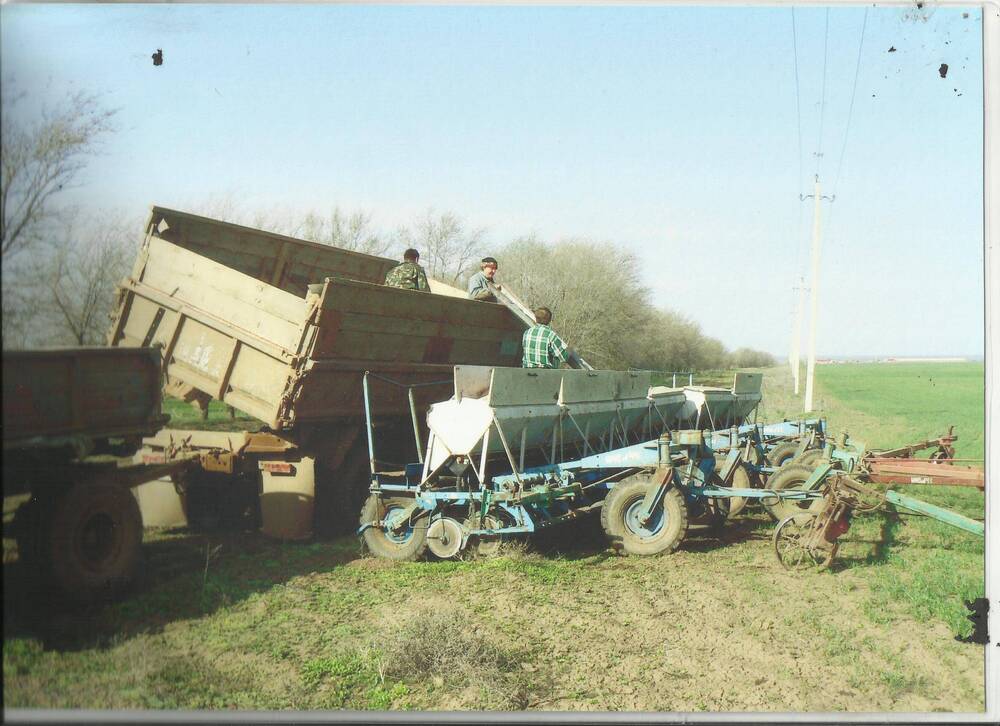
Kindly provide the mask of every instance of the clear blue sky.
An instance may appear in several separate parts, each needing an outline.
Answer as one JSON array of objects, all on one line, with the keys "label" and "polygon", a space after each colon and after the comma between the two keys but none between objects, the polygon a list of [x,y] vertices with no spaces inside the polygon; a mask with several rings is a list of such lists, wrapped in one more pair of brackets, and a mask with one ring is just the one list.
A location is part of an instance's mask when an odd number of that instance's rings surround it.
[{"label": "clear blue sky", "polygon": [[[794,279],[807,270],[812,203],[797,196],[810,193],[818,162],[825,194],[837,193],[824,229],[819,355],[983,354],[981,13],[978,8],[869,7],[846,153],[840,165],[865,7],[832,8],[805,7],[795,10],[802,151],[800,156],[791,9],[787,7],[484,7],[7,5],[0,8],[3,80],[29,91],[30,103],[54,102],[73,88],[101,92],[118,113],[119,130],[67,200],[142,215],[151,203],[190,209],[210,198],[234,197],[244,209],[365,209],[387,231],[429,207],[456,212],[498,244],[531,231],[548,240],[579,236],[612,241],[638,254],[657,301],[690,316],[728,347],[750,346],[783,355],[789,350]],[[822,140],[820,134],[825,37],[827,48]],[[149,55],[161,47],[164,65],[154,68]]]}]

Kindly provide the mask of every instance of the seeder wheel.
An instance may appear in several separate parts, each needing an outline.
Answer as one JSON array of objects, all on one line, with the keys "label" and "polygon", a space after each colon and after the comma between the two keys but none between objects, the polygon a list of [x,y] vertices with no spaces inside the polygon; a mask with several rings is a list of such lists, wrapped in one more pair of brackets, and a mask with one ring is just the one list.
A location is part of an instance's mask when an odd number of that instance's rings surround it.
[{"label": "seeder wheel", "polygon": [[798,443],[794,442],[787,442],[778,445],[767,454],[767,458],[770,465],[776,469],[780,468],[785,464],[794,460],[798,449]]},{"label": "seeder wheel", "polygon": [[[423,556],[428,546],[427,537],[427,529],[423,522],[418,522],[415,526],[412,522],[395,531],[385,527],[373,527],[366,530],[363,535],[366,544],[371,552],[377,556],[400,561],[414,561]],[[367,500],[362,510],[360,521],[362,525],[374,522],[391,520],[395,514],[400,512],[410,504],[413,500],[401,497],[382,499],[373,493]]]},{"label": "seeder wheel", "polygon": [[[714,507],[723,515],[717,524],[722,525],[726,519],[731,519],[744,510],[748,503],[747,498],[737,497],[729,497],[722,500],[721,498],[716,502],[721,502],[721,506]],[[734,470],[731,483],[727,486],[732,488],[743,489],[753,488],[750,477],[745,467],[740,463]],[[716,477],[720,476],[725,457],[718,455],[716,459],[715,473]],[[716,479],[711,483],[722,486],[721,479]]]},{"label": "seeder wheel", "polygon": [[614,545],[619,546],[629,555],[650,555],[675,551],[686,534],[688,521],[686,505],[680,492],[674,488],[667,489],[660,507],[646,523],[640,522],[646,492],[658,485],[650,479],[644,477],[621,481],[605,502],[606,511],[602,512],[602,522],[605,526],[605,530]]},{"label": "seeder wheel", "polygon": [[[785,465],[768,479],[765,488],[778,491],[802,489],[805,483],[814,471],[812,467],[804,466],[794,463]],[[776,521],[780,521],[799,513],[810,511],[815,499],[807,498],[793,500],[774,498],[761,498],[761,503],[770,516]]]},{"label": "seeder wheel", "polygon": [[[802,513],[787,517],[781,521],[775,529],[772,539],[772,543],[776,557],[783,567],[790,570],[801,570],[827,566],[831,563],[838,549],[838,543],[827,543],[822,540],[822,534],[815,531],[816,514]],[[818,538],[820,545],[815,544]]]}]

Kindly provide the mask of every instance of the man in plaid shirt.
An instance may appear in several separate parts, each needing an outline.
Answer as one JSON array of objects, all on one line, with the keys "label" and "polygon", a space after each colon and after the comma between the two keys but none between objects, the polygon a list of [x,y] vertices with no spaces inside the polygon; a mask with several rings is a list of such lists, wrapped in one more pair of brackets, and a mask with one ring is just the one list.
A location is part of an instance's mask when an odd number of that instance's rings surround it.
[{"label": "man in plaid shirt", "polygon": [[569,362],[570,351],[567,345],[548,325],[551,321],[552,315],[551,311],[545,307],[539,307],[534,312],[536,324],[524,332],[522,343],[523,351],[522,368],[558,368],[561,362]]}]

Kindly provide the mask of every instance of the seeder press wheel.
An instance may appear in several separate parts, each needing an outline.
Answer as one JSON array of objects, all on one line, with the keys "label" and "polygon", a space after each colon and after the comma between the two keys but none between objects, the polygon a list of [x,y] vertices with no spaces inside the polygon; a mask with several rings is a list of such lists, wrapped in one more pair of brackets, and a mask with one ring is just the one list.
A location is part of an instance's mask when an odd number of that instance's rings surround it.
[{"label": "seeder press wheel", "polygon": [[823,537],[822,532],[817,530],[817,515],[810,513],[799,513],[787,517],[781,521],[775,529],[772,538],[772,543],[777,560],[787,569],[792,570],[810,569],[829,566],[835,556],[839,546],[837,542],[829,543]]},{"label": "seeder press wheel", "polygon": [[[475,535],[469,538],[466,550],[472,552],[481,557],[493,557],[500,551],[503,540],[502,536],[498,534],[492,535]],[[488,513],[482,520],[482,529],[500,530],[503,526],[503,522],[499,517]],[[470,530],[479,528],[478,517],[468,517],[464,523],[465,527]]]}]

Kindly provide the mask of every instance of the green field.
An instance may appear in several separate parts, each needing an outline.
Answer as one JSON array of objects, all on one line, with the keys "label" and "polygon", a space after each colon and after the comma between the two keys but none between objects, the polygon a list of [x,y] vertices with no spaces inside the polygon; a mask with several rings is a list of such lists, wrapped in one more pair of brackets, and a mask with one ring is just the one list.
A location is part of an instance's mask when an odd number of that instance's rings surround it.
[{"label": "green field", "polygon": [[[181,530],[148,533],[145,577],[129,600],[76,611],[29,587],[30,576],[5,556],[4,682],[6,707],[274,709],[514,709],[722,711],[975,711],[983,709],[983,647],[954,640],[970,630],[962,602],[983,593],[983,540],[923,518],[892,512],[855,518],[832,571],[793,573],[783,570],[770,553],[773,524],[762,512],[747,510],[716,535],[694,530],[674,555],[649,558],[614,557],[595,522],[584,521],[528,544],[510,546],[494,559],[396,564],[364,555],[356,538],[301,544],[272,542],[252,533],[197,535]],[[834,431],[844,428],[873,446],[886,447],[958,427],[960,452],[970,457],[982,450],[982,364],[819,366],[817,398]],[[786,368],[765,371],[765,418],[798,414]],[[977,490],[910,486],[907,492],[983,518],[983,495]]]},{"label": "green field", "polygon": [[815,402],[837,431],[845,429],[877,448],[888,448],[945,434],[949,425],[955,425],[959,439],[955,449],[957,457],[982,459],[984,455],[984,365],[980,363],[885,363],[879,364],[837,364],[818,366],[816,371],[819,395]]}]

